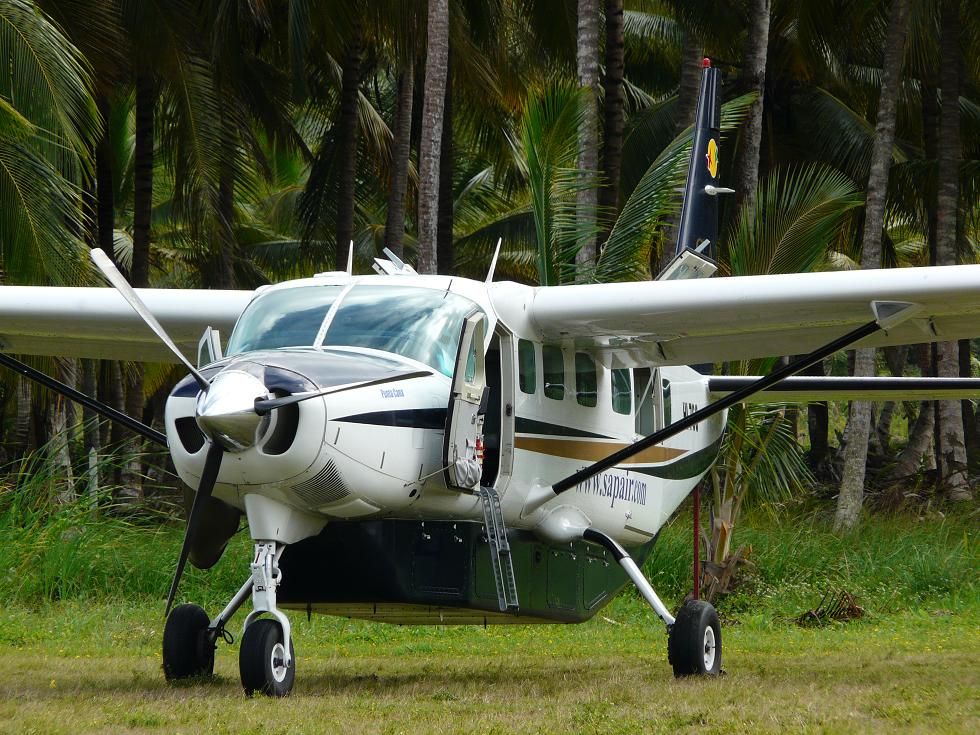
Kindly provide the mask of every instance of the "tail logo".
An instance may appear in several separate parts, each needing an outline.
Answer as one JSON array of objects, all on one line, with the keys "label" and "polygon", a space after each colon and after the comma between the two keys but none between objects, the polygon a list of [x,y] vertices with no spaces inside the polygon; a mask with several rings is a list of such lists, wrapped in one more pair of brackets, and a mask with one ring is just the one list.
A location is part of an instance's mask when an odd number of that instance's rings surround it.
[{"label": "tail logo", "polygon": [[714,138],[711,138],[708,144],[706,158],[708,170],[712,178],[716,178],[718,167],[718,147]]}]

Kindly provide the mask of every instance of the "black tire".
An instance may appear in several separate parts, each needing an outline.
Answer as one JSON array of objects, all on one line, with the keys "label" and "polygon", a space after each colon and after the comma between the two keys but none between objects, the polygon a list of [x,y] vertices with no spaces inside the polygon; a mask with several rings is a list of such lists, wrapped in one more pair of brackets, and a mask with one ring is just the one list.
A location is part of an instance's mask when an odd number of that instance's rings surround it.
[{"label": "black tire", "polygon": [[678,611],[674,625],[670,629],[668,641],[668,658],[676,678],[700,675],[718,675],[721,671],[722,640],[719,620],[715,609],[711,604],[700,600],[687,600]]},{"label": "black tire", "polygon": [[279,622],[272,619],[260,619],[250,624],[246,629],[241,640],[239,661],[241,682],[246,695],[250,696],[257,691],[269,696],[278,697],[288,696],[292,689],[295,677],[295,656],[292,641],[290,641],[290,656],[293,664],[286,668],[284,662],[283,631]]},{"label": "black tire", "polygon": [[184,604],[175,608],[166,621],[163,638],[163,667],[166,679],[172,681],[194,677],[207,677],[213,675],[215,644],[208,639],[207,630],[211,620],[201,607],[191,604]]}]

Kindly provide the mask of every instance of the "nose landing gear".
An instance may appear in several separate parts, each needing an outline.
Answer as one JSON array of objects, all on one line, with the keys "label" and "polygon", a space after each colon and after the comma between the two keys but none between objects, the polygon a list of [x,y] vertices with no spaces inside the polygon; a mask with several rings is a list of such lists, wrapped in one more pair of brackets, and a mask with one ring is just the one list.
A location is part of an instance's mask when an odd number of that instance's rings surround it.
[{"label": "nose landing gear", "polygon": [[[254,610],[247,616],[241,641],[239,667],[243,689],[248,697],[257,692],[276,697],[284,697],[290,693],[295,679],[295,657],[289,620],[276,606],[276,590],[281,579],[278,562],[285,545],[270,541],[257,541],[255,547],[252,574],[221,613],[211,622],[203,609],[196,605],[186,604],[176,607],[169,616],[165,627],[163,646],[163,666],[167,680],[172,681],[213,674],[215,648],[219,636],[232,643],[231,637],[225,630],[225,625],[251,594]],[[259,618],[267,613],[273,618]]]}]

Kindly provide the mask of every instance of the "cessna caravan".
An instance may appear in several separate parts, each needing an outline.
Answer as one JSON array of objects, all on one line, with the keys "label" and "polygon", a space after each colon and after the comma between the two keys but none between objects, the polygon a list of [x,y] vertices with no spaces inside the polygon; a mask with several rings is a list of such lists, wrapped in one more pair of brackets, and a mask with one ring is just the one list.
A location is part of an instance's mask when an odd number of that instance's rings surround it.
[{"label": "cessna caravan", "polygon": [[[354,275],[352,268],[244,292],[130,288],[108,257],[96,249],[93,259],[115,288],[0,287],[0,336],[4,353],[180,361],[190,372],[169,394],[165,436],[87,398],[0,352],[0,362],[97,409],[167,447],[180,478],[196,491],[168,600],[163,646],[163,671],[170,680],[209,674],[231,617],[250,600],[238,656],[244,691],[283,696],[291,692],[297,667],[289,610],[406,624],[512,624],[586,621],[631,582],[667,626],[669,661],[676,676],[719,673],[723,643],[717,615],[709,603],[689,599],[674,616],[639,570],[664,524],[712,466],[724,434],[726,409],[737,402],[900,396],[904,398],[980,397],[979,380],[793,378],[794,374],[841,348],[958,339],[980,335],[980,266],[715,278],[708,252],[716,231],[718,109],[716,71],[705,69],[676,261],[654,282],[535,287],[507,282],[444,276],[420,275],[392,254],[376,260],[376,275]],[[188,602],[171,609],[186,560],[206,569],[219,559],[244,514],[254,546],[241,588],[216,615]],[[805,352],[766,377],[742,378],[707,376],[686,365]]]}]

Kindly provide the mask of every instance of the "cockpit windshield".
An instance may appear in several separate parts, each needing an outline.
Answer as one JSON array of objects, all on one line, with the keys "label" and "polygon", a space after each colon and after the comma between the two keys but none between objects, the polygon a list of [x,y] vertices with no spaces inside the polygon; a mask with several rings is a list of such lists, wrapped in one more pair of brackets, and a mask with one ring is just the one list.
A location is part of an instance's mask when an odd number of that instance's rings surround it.
[{"label": "cockpit windshield", "polygon": [[448,376],[452,376],[463,319],[478,308],[474,302],[450,291],[394,285],[359,285],[349,290],[332,314],[321,346],[316,343],[316,338],[334,303],[345,289],[341,286],[311,286],[274,290],[255,299],[242,314],[229,341],[226,354],[231,355],[249,351],[290,347],[361,347],[397,354],[423,363]]},{"label": "cockpit windshield", "polygon": [[392,285],[388,286],[357,286],[345,296],[329,326],[323,341],[323,346],[345,346],[371,348],[401,355],[421,362],[448,376],[452,376],[463,320],[469,314],[478,308],[474,302],[448,291]]},{"label": "cockpit windshield", "polygon": [[272,291],[255,299],[242,314],[228,343],[226,354],[230,355],[256,350],[303,346],[312,347],[324,319],[333,303],[343,290],[343,286],[310,286]]}]

